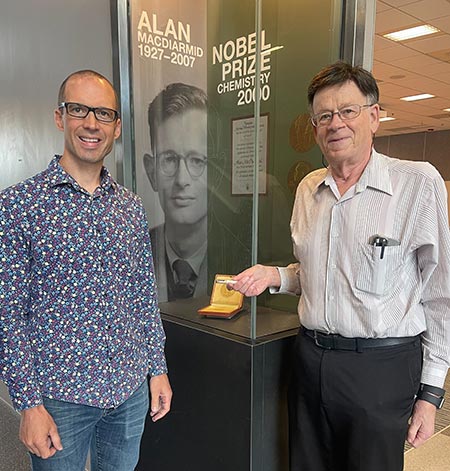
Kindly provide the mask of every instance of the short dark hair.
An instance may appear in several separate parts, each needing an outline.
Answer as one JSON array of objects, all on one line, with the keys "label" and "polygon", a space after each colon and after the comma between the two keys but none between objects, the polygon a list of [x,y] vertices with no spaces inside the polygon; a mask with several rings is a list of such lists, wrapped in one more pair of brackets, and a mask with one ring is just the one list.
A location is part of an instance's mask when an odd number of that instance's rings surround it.
[{"label": "short dark hair", "polygon": [[207,110],[207,95],[203,90],[193,85],[182,83],[171,83],[164,88],[151,102],[148,109],[148,121],[152,143],[153,147],[153,140],[156,133],[156,127],[171,116],[180,114],[192,109]]},{"label": "short dark hair", "polygon": [[346,82],[351,81],[356,84],[360,91],[368,98],[370,103],[375,105],[379,100],[379,90],[375,78],[371,73],[360,66],[353,66],[343,61],[339,61],[324,68],[314,76],[309,85],[307,94],[309,106],[312,108],[314,98],[317,92],[327,87],[342,84]]},{"label": "short dark hair", "polygon": [[111,87],[114,93],[115,101],[115,109],[118,110],[119,105],[119,101],[117,93],[114,87],[110,81],[106,77],[99,73],[93,70],[87,69],[83,70],[80,70],[72,73],[68,76],[65,79],[62,83],[59,90],[58,97],[58,106],[65,101],[65,96],[66,86],[69,80],[75,77],[89,77],[87,76],[95,77],[104,81],[108,83]]}]

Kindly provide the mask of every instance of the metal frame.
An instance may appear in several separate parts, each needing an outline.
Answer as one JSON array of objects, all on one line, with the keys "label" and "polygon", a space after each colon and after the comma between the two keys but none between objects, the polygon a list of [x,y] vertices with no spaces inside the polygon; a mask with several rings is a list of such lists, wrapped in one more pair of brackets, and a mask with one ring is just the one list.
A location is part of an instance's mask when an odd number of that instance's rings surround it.
[{"label": "metal frame", "polygon": [[112,41],[113,51],[113,79],[119,91],[121,106],[121,115],[122,131],[121,136],[116,145],[116,160],[118,180],[127,187],[136,193],[135,162],[133,110],[133,106],[131,84],[132,77],[131,76],[132,70],[129,43],[130,30],[129,21],[129,0],[110,0]]},{"label": "metal frame", "polygon": [[344,9],[342,19],[342,28],[341,59],[353,65],[360,65],[370,71],[373,65],[373,47],[376,13],[376,0],[344,0]]}]

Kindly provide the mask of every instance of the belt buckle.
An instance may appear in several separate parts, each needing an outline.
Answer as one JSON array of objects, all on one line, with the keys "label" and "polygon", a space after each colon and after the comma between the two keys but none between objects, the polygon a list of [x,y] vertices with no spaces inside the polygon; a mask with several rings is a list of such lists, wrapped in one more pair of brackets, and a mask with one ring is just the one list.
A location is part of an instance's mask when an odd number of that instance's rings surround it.
[{"label": "belt buckle", "polygon": [[317,346],[324,349],[331,350],[334,348],[331,346],[326,345],[319,342],[318,333],[315,329],[314,332],[314,338],[313,336],[316,346]]}]

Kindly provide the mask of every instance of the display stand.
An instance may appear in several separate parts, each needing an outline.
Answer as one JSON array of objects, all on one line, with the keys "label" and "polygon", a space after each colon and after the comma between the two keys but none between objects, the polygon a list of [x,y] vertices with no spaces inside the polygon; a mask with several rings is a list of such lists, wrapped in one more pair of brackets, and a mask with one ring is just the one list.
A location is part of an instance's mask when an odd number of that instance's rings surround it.
[{"label": "display stand", "polygon": [[155,469],[162,471],[194,470],[199,471],[282,471],[288,468],[287,386],[290,372],[290,352],[298,327],[298,318],[296,314],[262,308],[258,313],[257,339],[253,341],[248,338],[250,318],[248,311],[243,311],[231,320],[202,318],[196,311],[207,299],[198,298],[175,303],[162,303],[160,307],[167,336],[166,353],[169,369],[169,374],[174,394],[171,413],[155,424],[148,418],[142,442],[140,460],[136,471]]}]

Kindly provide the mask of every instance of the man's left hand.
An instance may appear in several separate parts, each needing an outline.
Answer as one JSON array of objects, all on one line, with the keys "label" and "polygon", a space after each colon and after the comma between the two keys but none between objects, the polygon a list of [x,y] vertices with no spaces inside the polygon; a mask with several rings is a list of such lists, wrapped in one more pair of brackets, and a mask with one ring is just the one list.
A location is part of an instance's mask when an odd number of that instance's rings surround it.
[{"label": "man's left hand", "polygon": [[172,398],[172,391],[167,374],[163,374],[151,377],[150,382],[151,406],[150,416],[152,417],[153,423],[165,416],[169,412]]},{"label": "man's left hand", "polygon": [[414,406],[413,412],[407,435],[407,442],[415,448],[420,446],[434,434],[435,427],[436,407],[432,404],[423,400],[417,400]]}]

